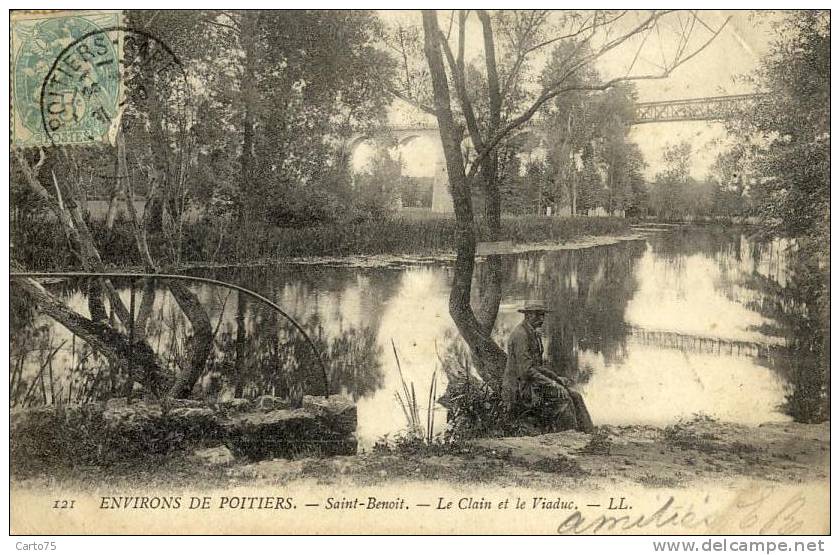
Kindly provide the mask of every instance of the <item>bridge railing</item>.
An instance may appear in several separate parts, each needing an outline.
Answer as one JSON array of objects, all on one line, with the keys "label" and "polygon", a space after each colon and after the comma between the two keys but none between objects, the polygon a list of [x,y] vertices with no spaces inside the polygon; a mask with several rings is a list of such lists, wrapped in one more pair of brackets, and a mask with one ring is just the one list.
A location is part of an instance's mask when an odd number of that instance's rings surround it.
[{"label": "bridge railing", "polygon": [[[765,93],[750,93],[744,94],[717,96],[636,103],[634,124],[661,122],[723,120],[730,118],[742,110],[749,107],[755,101],[765,95]],[[432,122],[419,122],[410,124],[389,126],[389,130],[402,132],[415,131],[427,131],[437,129],[437,124]],[[544,126],[545,122],[531,120],[522,127],[530,127],[537,128]]]},{"label": "bridge railing", "polygon": [[628,326],[628,331],[631,338],[638,343],[679,350],[713,354],[722,354],[759,357],[769,358],[773,352],[785,348],[783,343],[749,341],[710,336],[706,336],[670,331],[644,328],[636,326]]}]

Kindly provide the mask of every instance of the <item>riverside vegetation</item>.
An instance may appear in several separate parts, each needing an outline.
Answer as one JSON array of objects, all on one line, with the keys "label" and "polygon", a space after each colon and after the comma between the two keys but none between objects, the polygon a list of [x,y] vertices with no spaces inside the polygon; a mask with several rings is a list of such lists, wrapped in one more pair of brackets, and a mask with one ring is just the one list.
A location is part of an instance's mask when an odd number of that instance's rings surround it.
[{"label": "riverside vegetation", "polygon": [[[301,257],[403,254],[429,255],[454,252],[456,221],[451,217],[431,214],[427,217],[401,217],[397,214],[363,221],[344,221],[312,227],[280,227],[264,225],[241,225],[207,218],[184,225],[182,241],[173,246],[163,234],[151,234],[149,238],[150,248],[155,256],[174,266],[267,263]],[[626,219],[603,217],[586,218],[519,216],[510,216],[502,218],[502,233],[500,239],[515,243],[566,242],[582,237],[625,234],[629,232],[629,223]],[[32,270],[71,269],[78,266],[77,260],[60,228],[45,215],[33,216],[12,225],[11,239],[14,258]],[[103,222],[89,218],[88,222],[95,244],[108,246],[102,252],[105,263],[115,267],[135,267],[142,264],[136,248],[130,222],[118,219],[110,229]],[[489,230],[480,222],[475,226],[480,240],[489,240]]]}]

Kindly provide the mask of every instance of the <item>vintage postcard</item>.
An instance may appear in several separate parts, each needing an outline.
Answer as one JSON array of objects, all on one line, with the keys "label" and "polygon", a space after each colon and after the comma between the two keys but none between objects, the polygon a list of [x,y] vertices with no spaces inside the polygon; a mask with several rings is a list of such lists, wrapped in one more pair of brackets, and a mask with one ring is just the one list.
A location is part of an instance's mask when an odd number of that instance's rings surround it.
[{"label": "vintage postcard", "polygon": [[[100,11],[10,10],[10,332],[9,336],[10,532],[15,535],[280,534],[722,535],[827,536],[829,520],[830,11],[811,10],[177,10],[116,9]],[[790,541],[787,551],[819,551],[823,543]]]}]

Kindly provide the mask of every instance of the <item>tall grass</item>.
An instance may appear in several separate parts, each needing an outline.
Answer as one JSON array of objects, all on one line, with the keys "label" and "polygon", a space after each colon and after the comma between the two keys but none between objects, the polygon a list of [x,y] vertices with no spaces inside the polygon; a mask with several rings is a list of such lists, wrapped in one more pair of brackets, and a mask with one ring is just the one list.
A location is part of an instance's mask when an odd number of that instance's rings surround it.
[{"label": "tall grass", "polygon": [[[112,383],[116,379],[119,369],[115,369],[83,341],[77,350],[76,335],[72,335],[70,348],[66,347],[67,340],[63,340],[55,347],[51,336],[48,333],[42,341],[26,348],[13,344],[13,351],[10,358],[10,406],[24,408],[38,406],[79,404],[111,396]],[[69,365],[54,367],[56,356],[60,351],[71,352]],[[118,376],[124,381],[126,376]]]},{"label": "tall grass", "polygon": [[430,446],[434,440],[435,414],[434,416],[437,388],[437,367],[432,375],[426,409],[426,420],[424,425],[420,419],[419,408],[413,382],[407,383],[404,378],[398,353],[395,344],[392,338],[391,343],[401,383],[402,393],[397,389],[395,396],[403,411],[410,434],[413,438],[420,439]]}]

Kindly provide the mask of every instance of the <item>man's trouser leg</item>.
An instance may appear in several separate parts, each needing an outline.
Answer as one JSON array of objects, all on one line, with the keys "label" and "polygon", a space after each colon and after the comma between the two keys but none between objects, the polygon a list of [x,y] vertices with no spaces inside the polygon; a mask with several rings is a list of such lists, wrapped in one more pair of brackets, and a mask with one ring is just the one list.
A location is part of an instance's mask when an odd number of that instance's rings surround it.
[{"label": "man's trouser leg", "polygon": [[545,381],[540,381],[535,388],[535,400],[537,400],[543,426],[546,430],[551,432],[578,429],[579,424],[576,415],[575,405],[567,389],[558,383],[546,379]]},{"label": "man's trouser leg", "polygon": [[594,425],[582,395],[578,391],[568,390],[570,396],[573,404],[577,422],[576,430],[586,433],[591,433],[594,429]]}]

